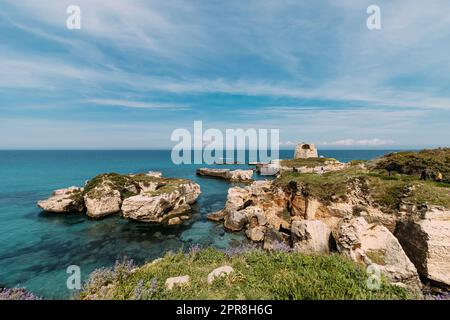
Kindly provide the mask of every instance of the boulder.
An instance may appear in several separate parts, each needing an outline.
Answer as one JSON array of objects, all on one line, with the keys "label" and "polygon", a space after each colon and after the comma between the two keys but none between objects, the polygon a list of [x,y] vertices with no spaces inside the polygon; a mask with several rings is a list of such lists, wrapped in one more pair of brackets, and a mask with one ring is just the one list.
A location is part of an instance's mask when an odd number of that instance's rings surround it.
[{"label": "boulder", "polygon": [[190,280],[190,279],[189,275],[184,275],[186,276],[173,277],[166,279],[165,284],[165,286],[167,290],[171,290],[175,287],[180,286],[184,286],[189,284]]},{"label": "boulder", "polygon": [[330,249],[330,243],[331,231],[326,224],[320,221],[316,220],[301,220],[299,221],[293,221],[291,227],[291,234],[293,246],[294,250],[298,252],[307,253],[329,253]]},{"label": "boulder", "polygon": [[73,187],[57,190],[52,193],[51,197],[45,200],[38,201],[37,205],[43,210],[47,212],[56,213],[84,212],[85,208],[84,203],[82,195],[83,191],[83,188]]},{"label": "boulder", "polygon": [[93,218],[100,218],[112,214],[120,212],[120,207],[122,203],[121,193],[117,190],[114,190],[108,187],[100,187],[88,193],[84,196],[84,200],[87,210],[87,215]]},{"label": "boulder", "polygon": [[416,267],[420,275],[428,279],[437,284],[447,288],[450,287],[450,210],[442,208],[434,207],[429,210],[421,217],[410,217],[397,223],[395,234],[406,253]]},{"label": "boulder", "polygon": [[253,170],[234,170],[228,172],[228,179],[233,182],[245,182],[252,181],[253,175]]},{"label": "boulder", "polygon": [[243,213],[236,210],[230,210],[227,214],[224,219],[224,227],[229,230],[232,231],[241,231],[244,227],[248,221],[247,216]]},{"label": "boulder", "polygon": [[[166,190],[160,189],[154,193],[142,193],[138,195],[130,197],[124,200],[121,208],[124,217],[127,218],[144,222],[161,223],[167,223],[171,219],[177,217],[184,216],[184,213],[191,209],[190,205],[194,203],[200,194],[200,185],[190,182],[167,188]],[[175,219],[170,221],[172,225],[176,222],[182,222]]]},{"label": "boulder", "polygon": [[263,249],[268,250],[290,250],[290,247],[288,243],[288,235],[285,234],[277,230],[272,227],[267,227],[265,231],[264,238]]},{"label": "boulder", "polygon": [[381,225],[368,223],[362,218],[353,218],[347,217],[342,220],[334,237],[339,251],[357,262],[361,262],[369,266],[375,266],[393,283],[400,283],[407,286],[412,291],[416,293],[420,293],[421,285],[417,271],[415,267],[403,250],[399,242],[387,228]]},{"label": "boulder", "polygon": [[221,211],[214,212],[207,215],[207,219],[211,221],[217,222],[222,221],[225,219],[226,214],[227,214],[225,210],[221,210]]},{"label": "boulder", "polygon": [[226,266],[219,267],[215,269],[210,273],[208,274],[207,278],[207,282],[208,284],[212,284],[216,278],[223,277],[224,277],[234,272],[234,269],[230,266]]},{"label": "boulder", "polygon": [[265,233],[266,227],[262,226],[255,226],[257,227],[250,228],[246,230],[246,235],[251,241],[256,242],[260,242],[264,240]]}]

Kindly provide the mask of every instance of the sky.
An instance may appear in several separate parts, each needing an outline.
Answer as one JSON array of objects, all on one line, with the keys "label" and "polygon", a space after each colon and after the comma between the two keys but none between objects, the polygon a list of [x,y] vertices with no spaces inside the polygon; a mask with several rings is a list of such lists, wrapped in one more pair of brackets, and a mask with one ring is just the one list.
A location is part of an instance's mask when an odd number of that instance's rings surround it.
[{"label": "sky", "polygon": [[[390,149],[450,146],[450,2],[446,0],[370,0],[313,1],[299,0],[113,0],[0,0],[0,149],[165,149],[176,145],[170,139],[171,133],[178,128],[192,129],[195,120],[202,120],[204,128],[231,129],[280,129],[281,146],[288,148],[301,141],[316,143],[320,148],[331,149],[377,148]],[[81,9],[81,30],[69,30],[66,26],[68,5],[78,5]],[[366,25],[368,6],[374,4],[381,8],[381,30],[369,30]]]}]

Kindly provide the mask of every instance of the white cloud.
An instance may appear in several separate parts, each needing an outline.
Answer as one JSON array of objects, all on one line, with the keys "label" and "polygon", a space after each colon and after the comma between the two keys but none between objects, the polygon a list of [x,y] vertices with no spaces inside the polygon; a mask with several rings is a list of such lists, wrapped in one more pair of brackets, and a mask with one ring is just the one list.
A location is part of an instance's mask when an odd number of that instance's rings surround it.
[{"label": "white cloud", "polygon": [[131,108],[142,109],[165,110],[185,110],[190,108],[184,105],[171,104],[155,102],[151,102],[131,101],[127,100],[107,99],[91,99],[86,101],[86,103],[91,104],[108,106],[117,107]]},{"label": "white cloud", "polygon": [[363,139],[359,140],[353,139],[345,139],[329,142],[323,142],[322,145],[325,146],[369,146],[371,147],[376,146],[380,146],[393,145],[395,142],[392,140],[384,140],[376,138],[372,138],[374,139]]}]

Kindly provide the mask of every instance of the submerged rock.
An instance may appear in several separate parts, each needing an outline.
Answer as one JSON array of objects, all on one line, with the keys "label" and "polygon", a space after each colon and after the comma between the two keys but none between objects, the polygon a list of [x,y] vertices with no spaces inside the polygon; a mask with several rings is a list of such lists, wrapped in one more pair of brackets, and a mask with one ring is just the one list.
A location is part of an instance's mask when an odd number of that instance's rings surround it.
[{"label": "submerged rock", "polygon": [[418,270],[419,274],[436,283],[445,287],[450,287],[450,210],[436,207],[428,211],[421,217],[412,217],[398,222],[395,233],[406,253]]},{"label": "submerged rock", "polygon": [[83,192],[83,188],[75,187],[69,187],[71,188],[55,190],[52,194],[51,197],[45,200],[38,201],[37,205],[43,210],[47,212],[56,213],[84,212],[85,208],[82,194]]}]

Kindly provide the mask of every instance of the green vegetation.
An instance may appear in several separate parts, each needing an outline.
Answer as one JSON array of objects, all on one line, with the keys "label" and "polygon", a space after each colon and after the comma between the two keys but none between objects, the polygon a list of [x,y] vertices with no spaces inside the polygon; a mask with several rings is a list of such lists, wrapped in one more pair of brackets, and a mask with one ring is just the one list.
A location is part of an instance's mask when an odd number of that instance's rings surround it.
[{"label": "green vegetation", "polygon": [[156,184],[156,190],[147,192],[152,195],[157,195],[174,191],[180,184],[190,182],[184,179],[164,178],[153,177],[145,174],[127,175],[123,175],[115,173],[106,173],[97,176],[90,180],[85,186],[83,195],[88,195],[92,198],[98,198],[112,194],[115,190],[119,191],[123,199],[136,195],[141,185],[148,188],[151,184]]},{"label": "green vegetation", "polygon": [[333,198],[337,197],[345,200],[347,196],[348,185],[350,181],[355,178],[363,175],[367,173],[367,171],[363,169],[355,167],[351,167],[346,169],[330,172],[328,172],[321,175],[310,173],[287,172],[281,175],[282,176],[275,181],[276,185],[283,187],[287,187],[292,181],[296,182],[298,186],[302,188],[302,192],[307,196],[313,196],[326,203],[330,202]]},{"label": "green vegetation", "polygon": [[[167,254],[159,261],[145,265],[133,272],[126,272],[127,267],[117,267],[113,270],[106,270],[95,272],[81,294],[79,298],[114,299],[212,299],[226,300],[243,299],[350,299],[354,300],[371,299],[409,299],[409,295],[405,290],[397,286],[388,285],[383,279],[381,290],[369,290],[366,284],[367,276],[363,268],[344,257],[334,254],[325,256],[313,255],[305,255],[289,252],[269,252],[255,249],[238,252],[231,255],[208,247],[202,250],[192,250],[187,254]],[[211,286],[207,284],[207,275],[215,268],[224,265],[231,265],[235,271],[228,276],[216,279]],[[175,288],[170,291],[165,289],[164,284],[168,277],[190,275],[190,284]]]},{"label": "green vegetation", "polygon": [[306,158],[302,159],[296,159],[282,160],[281,162],[281,166],[288,167],[314,167],[324,165],[331,162],[337,162],[337,160],[333,158]]},{"label": "green vegetation", "polygon": [[400,173],[419,177],[424,170],[429,175],[431,179],[435,179],[439,172],[443,174],[444,181],[450,183],[450,148],[438,148],[440,149],[425,150],[418,152],[401,152],[389,154],[374,162],[374,168],[376,169]]},{"label": "green vegetation", "polygon": [[431,180],[423,181],[417,177],[403,174],[391,174],[375,169],[370,170],[355,166],[332,172],[328,172],[322,175],[307,173],[286,172],[274,182],[279,186],[286,188],[294,182],[297,186],[305,195],[312,196],[326,203],[330,202],[337,199],[345,200],[348,196],[348,191],[357,185],[361,195],[372,202],[386,212],[394,212],[399,209],[400,203],[404,202],[419,205],[425,204],[442,206],[450,208],[450,185],[446,183],[439,183]]}]

